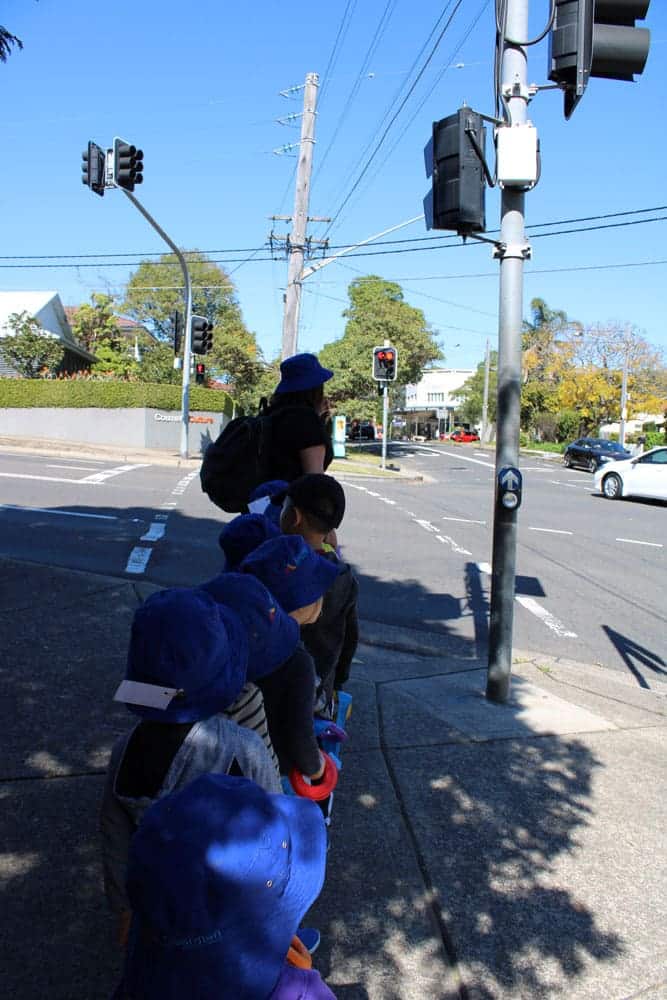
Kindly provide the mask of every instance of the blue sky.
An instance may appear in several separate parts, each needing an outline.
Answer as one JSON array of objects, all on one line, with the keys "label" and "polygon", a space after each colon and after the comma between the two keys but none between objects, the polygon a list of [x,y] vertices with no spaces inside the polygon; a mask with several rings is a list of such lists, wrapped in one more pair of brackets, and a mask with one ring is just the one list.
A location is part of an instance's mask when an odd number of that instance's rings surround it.
[{"label": "blue sky", "polygon": [[[378,127],[395,97],[399,104],[431,48],[412,67],[446,5],[442,0],[332,0],[302,9],[264,0],[248,5],[199,0],[186,5],[169,0],[119,0],[105,7],[76,0],[4,0],[2,23],[25,42],[0,69],[3,128],[0,156],[0,256],[0,275],[0,289],[56,289],[66,305],[84,302],[95,291],[121,293],[136,257],[79,259],[79,266],[36,269],[26,256],[163,253],[158,237],[119,190],[98,198],[80,183],[81,152],[89,138],[107,147],[115,134],[137,143],[145,152],[145,182],[136,194],[181,247],[215,251],[213,258],[228,258],[245,320],[269,358],[279,353],[286,261],[260,262],[237,249],[262,247],[272,226],[267,216],[292,212],[294,158],[271,151],[298,138],[298,129],[276,124],[274,119],[301,110],[301,93],[290,99],[278,95],[313,71],[321,76],[310,214],[337,216],[329,234],[332,244],[347,245],[419,214],[427,187],[422,154],[433,121],[454,112],[464,101],[479,111],[493,114],[492,71],[494,34],[492,3],[463,0],[431,61],[347,206],[337,211],[375,145]],[[525,200],[528,225],[649,208],[645,217],[667,216],[664,178],[667,149],[662,121],[667,91],[667,4],[653,0],[645,24],[652,32],[652,47],[644,74],[633,84],[594,79],[569,123],[563,119],[561,93],[541,92],[528,109],[542,142],[542,179]],[[398,253],[351,257],[323,269],[305,283],[299,347],[314,351],[343,333],[347,284],[362,272],[400,280],[408,302],[423,309],[442,342],[448,365],[473,367],[483,356],[486,337],[497,340],[498,270],[487,245],[450,246]],[[653,343],[667,349],[667,221],[534,239],[532,261],[526,267],[525,306],[536,295],[585,323],[615,321],[637,325]],[[530,49],[530,81],[546,83],[546,42]],[[537,34],[546,16],[548,2],[531,0],[531,30]],[[499,193],[487,193],[487,228],[498,227]],[[412,239],[426,235],[421,222],[387,238]],[[366,67],[363,60],[374,38],[378,44]],[[322,236],[325,225],[312,226],[312,236]],[[384,31],[375,36],[385,10]]]}]

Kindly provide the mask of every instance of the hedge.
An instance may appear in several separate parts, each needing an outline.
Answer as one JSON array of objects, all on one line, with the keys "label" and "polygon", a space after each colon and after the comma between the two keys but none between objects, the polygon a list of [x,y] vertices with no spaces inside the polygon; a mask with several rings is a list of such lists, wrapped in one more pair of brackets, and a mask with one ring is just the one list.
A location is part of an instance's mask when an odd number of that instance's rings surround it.
[{"label": "hedge", "polygon": [[[181,411],[181,385],[85,380],[14,379],[0,379],[0,408],[138,408],[147,407],[156,409]],[[233,403],[227,393],[221,390],[207,389],[193,385],[190,389],[190,411],[224,412],[231,417]]]}]

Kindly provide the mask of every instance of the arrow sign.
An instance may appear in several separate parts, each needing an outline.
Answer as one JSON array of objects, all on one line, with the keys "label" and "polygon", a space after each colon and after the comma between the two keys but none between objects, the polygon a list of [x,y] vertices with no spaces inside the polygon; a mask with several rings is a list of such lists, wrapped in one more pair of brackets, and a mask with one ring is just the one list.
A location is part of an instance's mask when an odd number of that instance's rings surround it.
[{"label": "arrow sign", "polygon": [[518,469],[511,467],[505,467],[499,472],[498,479],[501,488],[508,491],[517,492],[521,490],[522,486],[522,476]]}]

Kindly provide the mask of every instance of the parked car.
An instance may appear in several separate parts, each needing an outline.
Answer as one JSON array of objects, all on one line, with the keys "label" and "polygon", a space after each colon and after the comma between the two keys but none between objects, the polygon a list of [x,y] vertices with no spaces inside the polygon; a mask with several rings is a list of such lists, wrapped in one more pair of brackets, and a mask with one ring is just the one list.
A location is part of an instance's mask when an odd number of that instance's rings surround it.
[{"label": "parked car", "polygon": [[348,430],[348,439],[352,441],[357,440],[375,440],[376,435],[374,426],[371,421],[365,420],[360,421],[355,419],[351,423]]},{"label": "parked car", "polygon": [[461,443],[468,443],[480,440],[479,435],[474,430],[465,430],[461,429],[453,432],[450,437],[450,440]]},{"label": "parked car", "polygon": [[566,467],[581,467],[590,472],[594,472],[607,462],[632,458],[631,453],[624,448],[619,443],[603,439],[586,437],[577,440],[567,446],[563,456],[563,462]]},{"label": "parked car", "polygon": [[595,486],[607,499],[617,499],[630,496],[649,498],[667,501],[667,446],[658,446],[632,459],[608,462],[599,468],[595,474],[594,481]]}]

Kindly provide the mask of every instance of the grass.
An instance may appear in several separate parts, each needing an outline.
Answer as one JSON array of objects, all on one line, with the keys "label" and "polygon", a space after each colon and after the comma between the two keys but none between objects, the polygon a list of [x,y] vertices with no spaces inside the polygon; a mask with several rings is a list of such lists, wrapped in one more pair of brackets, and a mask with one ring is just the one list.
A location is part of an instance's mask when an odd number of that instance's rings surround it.
[{"label": "grass", "polygon": [[375,475],[389,477],[395,476],[396,472],[401,468],[388,459],[386,471],[381,469],[381,456],[367,451],[357,451],[346,445],[346,457],[334,459],[330,468],[333,471],[361,474],[365,472]]}]

